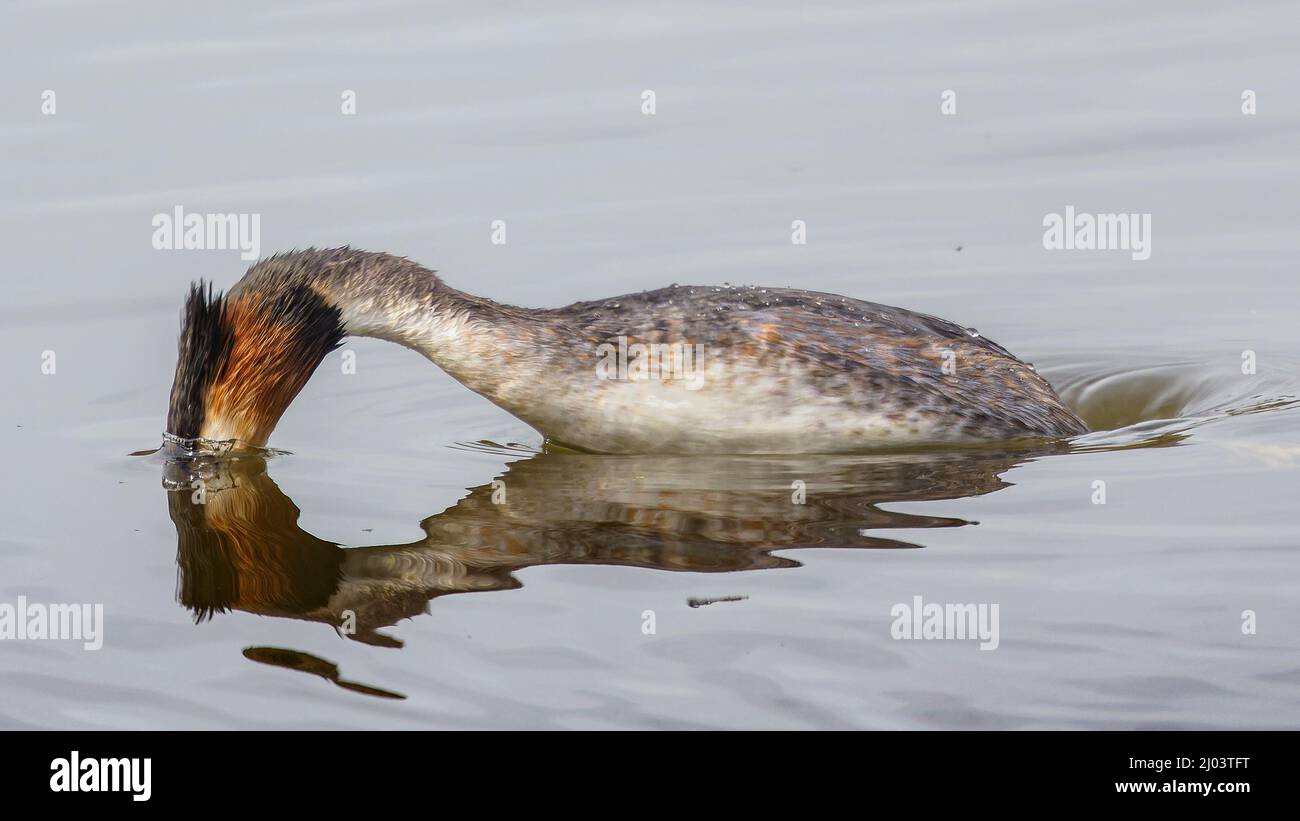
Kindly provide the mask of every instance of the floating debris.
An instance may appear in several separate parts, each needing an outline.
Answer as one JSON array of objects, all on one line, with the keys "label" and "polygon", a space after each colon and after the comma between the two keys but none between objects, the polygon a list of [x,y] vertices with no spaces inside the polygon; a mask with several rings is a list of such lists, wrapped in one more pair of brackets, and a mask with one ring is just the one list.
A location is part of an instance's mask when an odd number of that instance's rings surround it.
[{"label": "floating debris", "polygon": [[734,596],[729,596],[706,598],[700,598],[692,597],[688,598],[687,603],[691,608],[696,608],[722,602],[731,602],[747,600],[750,597],[746,595],[738,595]]}]

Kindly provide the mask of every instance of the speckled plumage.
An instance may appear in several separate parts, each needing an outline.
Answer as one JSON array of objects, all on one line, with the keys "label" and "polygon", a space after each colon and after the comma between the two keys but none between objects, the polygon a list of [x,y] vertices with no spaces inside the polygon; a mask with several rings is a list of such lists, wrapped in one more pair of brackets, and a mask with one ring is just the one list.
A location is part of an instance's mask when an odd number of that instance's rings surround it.
[{"label": "speckled plumage", "polygon": [[[346,334],[384,338],[420,351],[462,383],[534,426],[552,440],[579,448],[610,453],[762,453],[839,452],[918,443],[1078,435],[1087,429],[1034,369],[979,334],[942,319],[852,298],[793,289],[719,286],[676,286],[551,309],[526,309],[502,305],[452,289],[427,270],[407,259],[345,248],[292,252],[256,263],[228,298],[272,305],[267,296],[287,288],[307,286],[340,316]],[[632,378],[599,366],[620,339],[624,345],[684,345],[703,355],[690,379],[679,369],[661,378]]]},{"label": "speckled plumage", "polygon": [[[573,305],[545,313],[591,339],[624,335],[647,343],[682,340],[704,344],[710,373],[699,393],[741,391],[755,399],[748,418],[772,414],[779,420],[806,408],[815,410],[805,426],[783,438],[790,443],[831,434],[828,450],[851,450],[872,445],[908,442],[1074,435],[1087,431],[1079,419],[1063,406],[1046,380],[995,342],[945,320],[897,308],[836,295],[795,289],[723,286],[672,286],[658,290]],[[951,352],[951,373],[944,373],[945,352]]]}]

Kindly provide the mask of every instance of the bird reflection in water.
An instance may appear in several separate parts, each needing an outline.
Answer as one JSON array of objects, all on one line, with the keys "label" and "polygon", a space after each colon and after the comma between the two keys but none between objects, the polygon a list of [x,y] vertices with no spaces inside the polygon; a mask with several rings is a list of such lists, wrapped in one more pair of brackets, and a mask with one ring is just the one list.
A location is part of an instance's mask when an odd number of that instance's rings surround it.
[{"label": "bird reflection in water", "polygon": [[[178,598],[201,621],[230,610],[326,623],[354,641],[399,648],[403,642],[379,630],[428,611],[430,601],[446,594],[514,589],[521,585],[514,572],[531,566],[593,564],[710,573],[799,567],[796,560],[772,552],[806,548],[910,549],[920,545],[872,534],[868,531],[964,526],[968,520],[881,509],[882,504],[952,499],[987,494],[1007,485],[999,476],[1010,468],[1056,448],[1042,445],[1031,449],[988,448],[887,454],[761,457],[609,456],[551,451],[512,463],[498,480],[474,488],[453,506],[422,521],[425,538],[410,543],[346,548],[299,528],[299,509],[268,476],[266,460],[256,455],[224,460],[173,460],[167,464],[168,510],[177,530]],[[291,650],[251,647],[244,654],[255,661],[311,672],[354,690],[395,698],[399,695],[341,680],[333,663]],[[202,479],[202,500],[196,502],[195,480]]]}]

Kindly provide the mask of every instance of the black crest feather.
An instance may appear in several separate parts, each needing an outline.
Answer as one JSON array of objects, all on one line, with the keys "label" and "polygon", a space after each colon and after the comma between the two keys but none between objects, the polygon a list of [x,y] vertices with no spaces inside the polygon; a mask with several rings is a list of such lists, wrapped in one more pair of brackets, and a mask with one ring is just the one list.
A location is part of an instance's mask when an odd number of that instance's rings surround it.
[{"label": "black crest feather", "polygon": [[184,439],[198,438],[204,419],[205,393],[229,353],[234,338],[226,316],[225,301],[222,294],[200,280],[191,286],[182,313],[181,330],[178,343],[178,360],[169,402],[166,432]]}]

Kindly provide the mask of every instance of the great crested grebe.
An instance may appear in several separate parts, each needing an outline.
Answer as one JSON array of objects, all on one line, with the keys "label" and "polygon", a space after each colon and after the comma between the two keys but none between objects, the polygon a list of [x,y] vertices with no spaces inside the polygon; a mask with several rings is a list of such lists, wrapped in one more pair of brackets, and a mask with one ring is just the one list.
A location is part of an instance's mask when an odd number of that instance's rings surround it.
[{"label": "great crested grebe", "polygon": [[344,248],[284,253],[256,262],[225,297],[196,283],[185,305],[166,430],[174,438],[260,447],[321,360],[347,336],[377,337],[417,350],[467,387],[528,423],[555,443],[605,453],[832,453],[920,443],[1073,436],[1088,429],[1032,367],[976,332],[935,317],[846,297],[795,289],[718,286],[675,286],[554,309],[529,309],[503,305],[452,289],[426,268],[402,257]]}]

